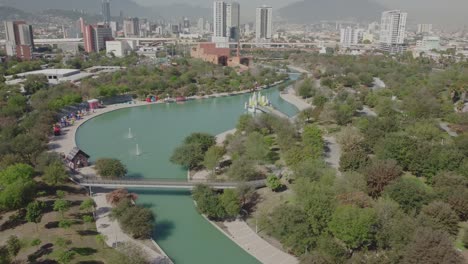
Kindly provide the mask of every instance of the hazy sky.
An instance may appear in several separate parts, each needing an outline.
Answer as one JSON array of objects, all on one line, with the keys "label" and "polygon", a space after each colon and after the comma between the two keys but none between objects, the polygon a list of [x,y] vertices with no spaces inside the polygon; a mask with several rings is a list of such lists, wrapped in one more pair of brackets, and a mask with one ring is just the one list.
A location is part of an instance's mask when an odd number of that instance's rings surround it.
[{"label": "hazy sky", "polygon": [[[449,25],[452,27],[463,27],[460,25],[468,25],[468,0],[368,0],[377,2],[389,8],[398,8],[407,11],[409,14],[408,18],[411,23],[428,23]],[[254,7],[265,4],[271,5],[275,10],[298,0],[237,0],[241,5],[241,11],[244,16],[251,17],[255,14]],[[207,7],[211,7],[213,0],[132,0],[143,5],[175,3],[187,3]],[[346,1],[353,1],[351,0],[343,0]],[[306,0],[310,1],[314,0]]]}]

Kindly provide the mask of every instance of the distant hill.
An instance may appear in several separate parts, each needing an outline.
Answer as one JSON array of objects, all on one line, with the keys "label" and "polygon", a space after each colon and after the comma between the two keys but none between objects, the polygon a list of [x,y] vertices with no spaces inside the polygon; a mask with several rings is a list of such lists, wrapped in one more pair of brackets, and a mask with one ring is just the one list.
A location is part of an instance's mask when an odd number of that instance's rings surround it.
[{"label": "distant hill", "polygon": [[325,20],[345,20],[354,19],[360,21],[371,21],[380,18],[381,13],[385,8],[381,5],[372,1],[366,0],[305,0],[293,3],[278,10],[278,12],[281,17],[292,23],[310,23]]},{"label": "distant hill", "polygon": [[12,7],[6,6],[0,6],[0,21],[8,20],[23,19],[27,19],[33,16],[32,15],[32,14],[24,12],[24,11]]},{"label": "distant hill", "polygon": [[[141,6],[131,0],[111,0],[111,16],[118,16],[122,10],[125,17],[126,16],[134,16],[152,18],[162,18],[179,20],[180,18],[185,16],[193,19],[201,17],[211,17],[210,9],[183,3],[171,3],[171,1],[167,1],[168,4],[162,4],[154,5],[149,7],[145,6]],[[27,12],[35,13],[46,10],[82,10],[90,14],[100,14],[101,10],[100,0],[0,0],[0,6],[7,6]],[[4,18],[0,15],[0,19]],[[74,16],[71,12],[70,15]]]},{"label": "distant hill", "polygon": [[[74,10],[72,9],[82,10],[94,14],[99,14],[101,11],[101,0],[0,0],[0,5],[9,6],[28,12],[36,12],[51,9]],[[126,16],[132,16],[139,15],[143,16],[148,11],[144,8],[131,0],[112,0],[111,5],[111,14],[116,17],[122,10]]]}]

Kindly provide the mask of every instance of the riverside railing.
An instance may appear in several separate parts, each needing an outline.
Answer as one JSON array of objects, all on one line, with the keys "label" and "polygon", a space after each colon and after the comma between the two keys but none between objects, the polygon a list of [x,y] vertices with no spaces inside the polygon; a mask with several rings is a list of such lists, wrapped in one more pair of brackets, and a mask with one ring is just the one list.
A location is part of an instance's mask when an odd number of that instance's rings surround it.
[{"label": "riverside railing", "polygon": [[153,187],[179,187],[190,188],[195,186],[199,184],[204,184],[214,188],[224,189],[225,188],[234,188],[241,184],[245,184],[252,187],[256,188],[260,188],[266,186],[266,180],[257,180],[245,182],[235,182],[217,181],[195,180],[186,181],[182,180],[178,181],[173,179],[110,179],[88,179],[80,179],[78,184],[85,186],[99,186],[103,187],[108,186],[123,186],[121,187],[130,186]]}]

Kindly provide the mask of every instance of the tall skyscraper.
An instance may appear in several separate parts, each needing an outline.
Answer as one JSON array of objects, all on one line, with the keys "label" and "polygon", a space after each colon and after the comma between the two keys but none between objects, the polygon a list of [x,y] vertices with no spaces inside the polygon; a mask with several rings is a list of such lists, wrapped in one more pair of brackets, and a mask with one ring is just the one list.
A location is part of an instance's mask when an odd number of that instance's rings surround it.
[{"label": "tall skyscraper", "polygon": [[110,1],[108,0],[102,0],[102,10],[103,22],[107,24],[111,21],[110,3]]},{"label": "tall skyscraper", "polygon": [[341,28],[340,31],[340,44],[344,47],[350,47],[350,46],[358,44],[363,39],[364,31],[363,29],[358,29],[350,27],[345,27],[347,28]]},{"label": "tall skyscraper", "polygon": [[27,60],[32,59],[32,54],[34,49],[34,45],[33,30],[31,25],[27,25],[25,21],[4,21],[5,28],[6,42],[5,44],[7,56],[15,56],[20,59]]},{"label": "tall skyscraper", "polygon": [[257,42],[267,42],[271,39],[272,35],[272,7],[269,7],[265,5],[261,7],[257,7],[256,12],[256,38]]},{"label": "tall skyscraper", "polygon": [[239,37],[240,15],[240,6],[238,2],[233,2],[227,3],[223,1],[215,1],[213,8],[214,11],[213,16],[213,34],[212,41],[216,43],[218,47],[228,47],[227,42],[231,41],[234,42],[238,41]]},{"label": "tall skyscraper", "polygon": [[221,38],[226,37],[226,3],[223,1],[215,1],[214,4],[213,25],[213,37],[216,38]]},{"label": "tall skyscraper", "polygon": [[197,22],[197,28],[199,32],[203,32],[204,31],[205,23],[204,18],[199,18]]},{"label": "tall skyscraper", "polygon": [[236,2],[226,3],[226,37],[229,37],[230,41],[237,42],[240,36],[240,7],[239,3]]},{"label": "tall skyscraper", "polygon": [[105,41],[113,40],[111,28],[106,25],[85,25],[83,35],[84,41],[84,45],[85,51],[89,53],[94,52],[98,52],[105,49]]},{"label": "tall skyscraper", "polygon": [[140,36],[140,32],[139,19],[135,17],[136,18],[128,18],[124,20],[123,24],[123,28],[125,37],[138,37]]},{"label": "tall skyscraper", "polygon": [[406,47],[404,43],[405,37],[406,22],[407,18],[407,13],[403,12],[399,10],[393,10],[391,11],[386,11],[382,13],[381,25],[380,30],[380,37],[379,42],[381,50],[392,53],[397,53],[405,51]]}]

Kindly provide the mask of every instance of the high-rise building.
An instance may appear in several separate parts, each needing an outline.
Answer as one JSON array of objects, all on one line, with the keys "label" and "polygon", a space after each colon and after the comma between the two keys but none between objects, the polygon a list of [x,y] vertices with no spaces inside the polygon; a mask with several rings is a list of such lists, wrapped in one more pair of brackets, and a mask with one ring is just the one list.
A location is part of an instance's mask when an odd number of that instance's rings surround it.
[{"label": "high-rise building", "polygon": [[432,31],[432,24],[418,24],[417,27],[417,32],[418,34],[431,33]]},{"label": "high-rise building", "polygon": [[103,19],[103,22],[107,24],[110,23],[111,19],[110,5],[110,1],[108,0],[102,0],[102,9],[101,11]]},{"label": "high-rise building", "polygon": [[4,21],[5,28],[6,42],[5,44],[7,56],[15,56],[20,59],[27,60],[32,59],[32,54],[34,49],[34,45],[33,30],[31,25],[27,25],[25,21]]},{"label": "high-rise building", "polygon": [[203,32],[204,31],[205,23],[204,18],[199,18],[197,22],[197,29],[199,32]]},{"label": "high-rise building", "polygon": [[341,46],[345,47],[349,47],[353,45],[355,45],[362,41],[364,32],[364,30],[362,29],[353,28],[349,26],[345,28],[341,28],[340,33],[340,42]]},{"label": "high-rise building", "polygon": [[405,51],[406,47],[404,43],[405,37],[406,22],[407,18],[407,13],[403,12],[399,10],[394,10],[390,11],[386,11],[382,13],[382,17],[381,21],[379,45],[381,50],[392,53],[397,53]]},{"label": "high-rise building", "polygon": [[98,52],[105,49],[105,45],[106,41],[113,40],[111,28],[106,25],[85,25],[83,35],[84,41],[84,45],[85,51],[89,53],[94,52]]},{"label": "high-rise building", "polygon": [[123,24],[123,28],[125,37],[139,37],[140,34],[139,19],[135,17],[136,18],[128,18],[124,20]]},{"label": "high-rise building", "polygon": [[240,14],[240,6],[238,2],[233,2],[227,3],[223,1],[215,1],[213,8],[214,11],[213,16],[213,34],[212,41],[217,43],[217,47],[226,47],[228,46],[227,42],[231,41],[236,42],[239,38]]},{"label": "high-rise building", "polygon": [[272,35],[272,7],[266,6],[265,5],[261,7],[257,7],[256,12],[256,38],[257,42],[267,42],[271,39]]},{"label": "high-rise building", "polygon": [[230,41],[237,42],[240,36],[240,7],[239,3],[236,2],[226,3],[226,37],[229,37]]},{"label": "high-rise building", "polygon": [[213,25],[213,37],[215,38],[219,38],[226,37],[226,3],[223,1],[215,1],[214,4]]},{"label": "high-rise building", "polygon": [[186,34],[190,33],[190,20],[186,17],[184,17],[182,22],[181,29],[182,33],[186,33]]},{"label": "high-rise building", "polygon": [[110,21],[109,26],[111,29],[113,37],[116,37],[117,35],[117,33],[119,25],[117,21]]}]

